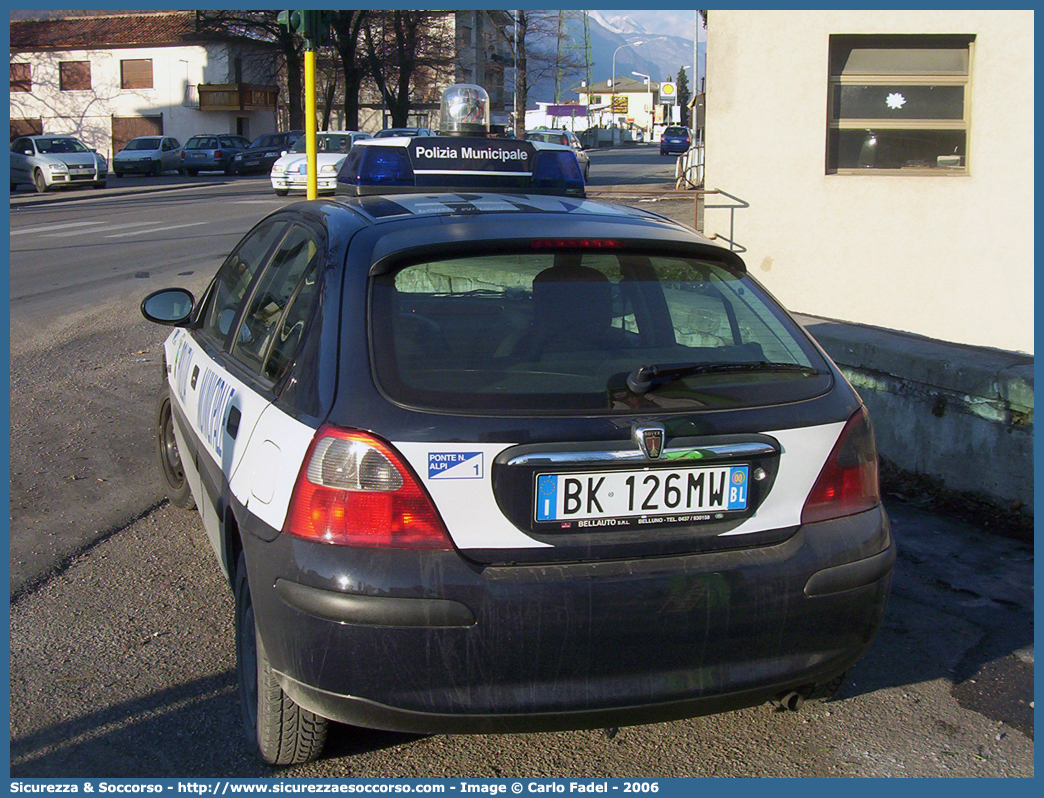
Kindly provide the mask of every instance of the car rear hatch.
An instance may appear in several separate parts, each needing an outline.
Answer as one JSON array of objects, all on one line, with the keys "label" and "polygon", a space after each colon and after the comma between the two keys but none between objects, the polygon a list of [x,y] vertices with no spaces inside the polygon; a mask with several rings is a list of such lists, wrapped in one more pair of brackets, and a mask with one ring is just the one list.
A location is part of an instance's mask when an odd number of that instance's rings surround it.
[{"label": "car rear hatch", "polygon": [[384,258],[369,281],[370,350],[375,386],[386,401],[380,414],[355,413],[356,422],[387,438],[431,498],[457,550],[480,563],[566,562],[655,556],[770,544],[790,536],[800,523],[801,505],[857,401],[814,345],[765,291],[745,274],[737,257],[719,248],[660,240],[592,237],[504,240],[427,246]]}]

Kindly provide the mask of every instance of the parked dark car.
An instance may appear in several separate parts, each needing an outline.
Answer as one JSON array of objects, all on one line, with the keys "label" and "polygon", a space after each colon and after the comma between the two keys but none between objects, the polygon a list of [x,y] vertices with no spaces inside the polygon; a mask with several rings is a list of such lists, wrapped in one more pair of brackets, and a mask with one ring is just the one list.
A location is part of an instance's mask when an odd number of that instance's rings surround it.
[{"label": "parked dark car", "polygon": [[665,129],[660,138],[660,155],[671,154],[682,154],[688,151],[692,142],[692,132],[688,127],[670,126]]},{"label": "parked dark car", "polygon": [[374,134],[374,138],[403,137],[421,137],[432,136],[436,134],[430,128],[424,127],[417,128],[413,127],[404,127],[402,128],[391,128],[382,130]]},{"label": "parked dark car", "polygon": [[223,171],[227,174],[232,174],[232,161],[235,155],[250,146],[250,141],[241,136],[216,134],[199,134],[191,137],[182,148],[180,173],[194,176],[203,171]]},{"label": "parked dark car", "polygon": [[232,174],[245,174],[261,172],[269,173],[274,163],[291,149],[304,135],[304,131],[298,130],[265,134],[256,138],[248,147],[235,155],[232,162]]}]

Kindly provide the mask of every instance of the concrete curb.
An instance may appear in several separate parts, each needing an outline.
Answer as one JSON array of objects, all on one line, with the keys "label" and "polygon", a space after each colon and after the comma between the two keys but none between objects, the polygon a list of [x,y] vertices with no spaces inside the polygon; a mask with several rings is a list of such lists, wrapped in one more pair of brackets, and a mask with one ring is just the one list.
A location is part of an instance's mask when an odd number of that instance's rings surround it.
[{"label": "concrete curb", "polygon": [[807,316],[796,318],[812,334],[857,389],[871,413],[880,454],[902,470],[939,479],[945,488],[982,497],[997,505],[1033,514],[1034,357],[1028,355],[949,343],[901,332]]},{"label": "concrete curb", "polygon": [[104,189],[67,189],[41,194],[22,192],[10,195],[10,208],[29,207],[87,200],[94,200],[117,196],[129,196],[198,188],[220,184],[211,182],[195,182],[141,186],[115,186],[109,185]]}]

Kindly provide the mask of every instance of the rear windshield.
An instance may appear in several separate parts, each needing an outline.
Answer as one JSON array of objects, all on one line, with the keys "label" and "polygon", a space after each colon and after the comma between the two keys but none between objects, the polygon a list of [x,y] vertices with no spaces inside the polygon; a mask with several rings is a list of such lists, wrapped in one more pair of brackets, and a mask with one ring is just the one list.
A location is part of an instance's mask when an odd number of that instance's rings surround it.
[{"label": "rear windshield", "polygon": [[561,133],[541,132],[527,132],[526,139],[532,141],[538,141],[548,143],[564,145],[569,145],[569,140],[566,135]]},{"label": "rear windshield", "polygon": [[[372,279],[371,328],[376,375],[381,388],[396,402],[424,409],[497,413],[572,412],[626,413],[645,408],[668,410],[716,409],[795,401],[823,393],[832,383],[828,368],[806,337],[753,281],[712,262],[654,255],[577,251],[531,252],[489,254],[412,264]],[[643,391],[627,386],[640,367],[658,366],[659,376]],[[673,377],[663,369],[692,370]]]},{"label": "rear windshield", "polygon": [[665,132],[666,135],[681,136],[688,136],[688,131],[686,128],[678,127],[668,127]]},{"label": "rear windshield", "polygon": [[216,137],[194,137],[189,139],[185,146],[185,149],[217,149],[218,145]]}]

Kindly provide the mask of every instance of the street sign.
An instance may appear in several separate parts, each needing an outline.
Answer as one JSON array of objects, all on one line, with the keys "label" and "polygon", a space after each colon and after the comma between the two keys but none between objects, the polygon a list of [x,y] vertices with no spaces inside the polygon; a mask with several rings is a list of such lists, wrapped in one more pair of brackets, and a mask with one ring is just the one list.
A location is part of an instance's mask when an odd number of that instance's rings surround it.
[{"label": "street sign", "polygon": [[677,85],[673,82],[663,82],[660,86],[660,102],[663,104],[677,104]]}]

